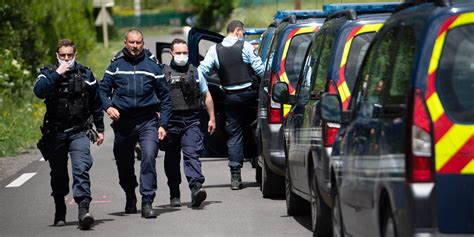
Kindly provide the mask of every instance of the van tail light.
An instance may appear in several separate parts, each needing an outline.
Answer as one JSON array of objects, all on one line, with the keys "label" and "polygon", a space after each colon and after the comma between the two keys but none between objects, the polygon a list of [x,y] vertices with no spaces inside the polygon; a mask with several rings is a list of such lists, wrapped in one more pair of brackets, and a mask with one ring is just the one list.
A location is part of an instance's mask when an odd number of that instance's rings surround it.
[{"label": "van tail light", "polygon": [[324,122],[324,128],[323,133],[324,131],[323,139],[323,143],[325,147],[331,147],[333,144],[335,140],[338,133],[339,127],[340,129],[340,124],[334,123]]},{"label": "van tail light", "polygon": [[431,120],[425,103],[424,102],[423,96],[420,90],[416,88],[413,98],[413,102],[411,116],[412,120],[409,134],[410,136],[410,146],[407,163],[407,169],[408,181],[415,182],[432,182],[434,178],[433,161],[433,132]]},{"label": "van tail light", "polygon": [[[324,122],[323,125],[323,145],[326,147],[331,147],[333,144],[335,140],[338,133],[339,127],[340,129],[340,124],[334,123]],[[333,80],[328,80],[326,84],[326,91],[330,94],[337,94],[337,88]]]},{"label": "van tail light", "polygon": [[337,88],[334,82],[330,80],[328,80],[326,86],[326,91],[331,94],[337,94]]},{"label": "van tail light", "polygon": [[[281,104],[279,103],[274,102],[271,98],[271,94],[270,95],[270,102],[268,112],[269,110],[268,117],[268,122],[271,124],[278,124],[282,123],[282,117],[281,119],[282,113]],[[271,74],[271,79],[270,83],[271,87],[269,88],[273,88],[274,84],[279,81],[278,80],[277,76],[273,71]],[[272,93],[271,91],[269,92]]]}]

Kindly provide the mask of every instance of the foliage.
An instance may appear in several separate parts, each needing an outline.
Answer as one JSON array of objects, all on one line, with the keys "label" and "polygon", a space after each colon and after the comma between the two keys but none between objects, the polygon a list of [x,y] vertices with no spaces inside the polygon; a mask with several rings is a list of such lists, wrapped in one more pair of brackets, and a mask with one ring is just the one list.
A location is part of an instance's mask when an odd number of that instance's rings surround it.
[{"label": "foliage", "polygon": [[212,30],[217,31],[221,30],[225,23],[228,19],[236,5],[236,1],[228,0],[189,0],[194,7],[194,9],[197,13],[197,19],[196,26],[198,27]]},{"label": "foliage", "polygon": [[41,100],[34,98],[31,94],[25,99],[19,101],[14,97],[4,97],[0,98],[0,157],[14,155],[23,149],[29,149],[33,148],[40,136],[40,131],[39,127],[41,124],[43,115],[45,111],[45,108]]},{"label": "foliage", "polygon": [[55,53],[57,41],[62,38],[70,38],[76,42],[78,54],[86,53],[95,46],[95,31],[93,21],[91,1],[85,0],[74,1],[52,0],[0,0],[0,50],[0,156],[12,155],[20,149],[32,148],[39,136],[39,129],[44,111],[44,104],[38,99],[34,98],[32,87],[40,66],[54,63],[56,59]]}]

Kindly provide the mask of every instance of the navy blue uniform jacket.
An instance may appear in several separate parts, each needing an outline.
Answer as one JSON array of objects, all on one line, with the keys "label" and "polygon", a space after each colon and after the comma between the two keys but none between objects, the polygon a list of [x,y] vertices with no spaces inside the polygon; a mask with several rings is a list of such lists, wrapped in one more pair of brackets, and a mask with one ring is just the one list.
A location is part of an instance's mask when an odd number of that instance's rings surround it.
[{"label": "navy blue uniform jacket", "polygon": [[121,116],[130,117],[148,112],[160,112],[160,126],[166,128],[168,123],[172,108],[168,86],[161,68],[155,61],[147,57],[143,57],[136,61],[132,61],[125,56],[121,56],[113,60],[106,70],[103,79],[100,84],[99,94],[102,101],[104,110],[112,106],[120,112]]},{"label": "navy blue uniform jacket", "polygon": [[[85,83],[87,84],[86,88],[90,90],[90,95],[92,96],[89,110],[93,117],[93,121],[97,131],[102,133],[104,130],[103,114],[101,100],[99,99],[98,88],[98,84],[90,69],[84,66],[85,72]],[[61,77],[56,71],[51,71],[48,67],[44,67],[40,69],[40,73],[35,83],[34,87],[34,91],[35,95],[39,98],[48,100],[50,95],[52,95],[55,86],[59,81]],[[78,63],[75,63],[73,68],[69,71],[73,72],[79,69]]]}]

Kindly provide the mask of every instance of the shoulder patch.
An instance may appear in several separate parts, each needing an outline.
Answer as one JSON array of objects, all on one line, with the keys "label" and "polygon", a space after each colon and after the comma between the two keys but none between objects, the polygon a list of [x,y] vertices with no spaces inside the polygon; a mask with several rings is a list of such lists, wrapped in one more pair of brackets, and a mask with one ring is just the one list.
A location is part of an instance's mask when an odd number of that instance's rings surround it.
[{"label": "shoulder patch", "polygon": [[123,57],[124,57],[124,55],[121,49],[117,54],[116,52],[116,54],[111,60],[111,62],[113,62]]}]

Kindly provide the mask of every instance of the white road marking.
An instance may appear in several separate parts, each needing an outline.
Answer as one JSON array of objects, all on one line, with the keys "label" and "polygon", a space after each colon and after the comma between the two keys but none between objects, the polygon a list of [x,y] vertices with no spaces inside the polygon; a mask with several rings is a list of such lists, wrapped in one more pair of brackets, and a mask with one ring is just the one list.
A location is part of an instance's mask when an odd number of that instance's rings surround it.
[{"label": "white road marking", "polygon": [[18,187],[22,185],[31,178],[35,175],[36,175],[36,171],[35,173],[25,173],[23,174],[12,182],[6,186],[6,188],[13,187]]}]

